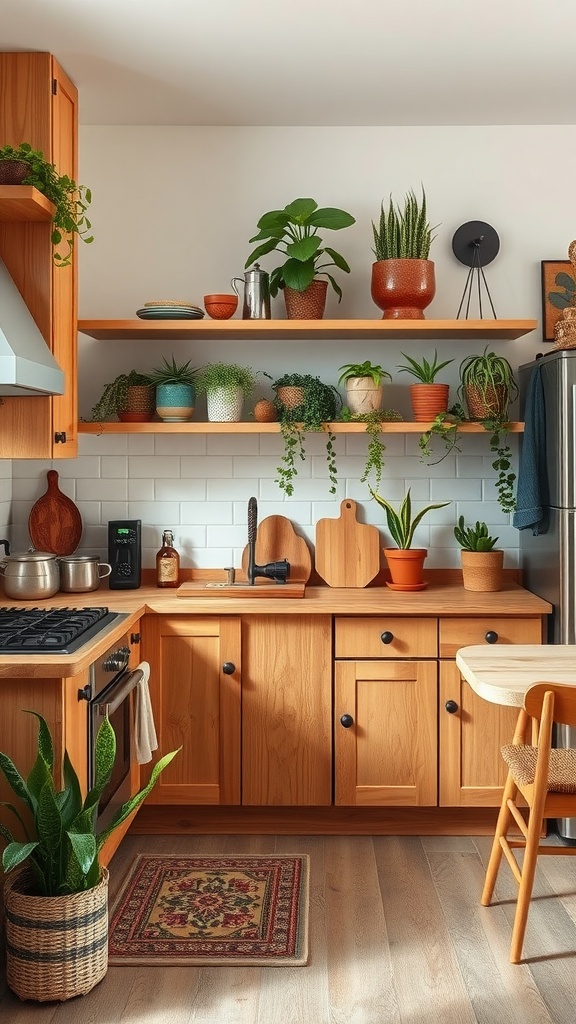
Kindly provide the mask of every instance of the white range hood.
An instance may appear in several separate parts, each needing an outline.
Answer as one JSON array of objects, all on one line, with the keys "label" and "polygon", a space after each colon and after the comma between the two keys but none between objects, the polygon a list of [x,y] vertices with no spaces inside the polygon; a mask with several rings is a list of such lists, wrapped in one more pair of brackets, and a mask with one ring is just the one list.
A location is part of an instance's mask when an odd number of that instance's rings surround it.
[{"label": "white range hood", "polygon": [[4,263],[0,259],[0,396],[60,395],[64,393],[64,374],[57,364]]}]

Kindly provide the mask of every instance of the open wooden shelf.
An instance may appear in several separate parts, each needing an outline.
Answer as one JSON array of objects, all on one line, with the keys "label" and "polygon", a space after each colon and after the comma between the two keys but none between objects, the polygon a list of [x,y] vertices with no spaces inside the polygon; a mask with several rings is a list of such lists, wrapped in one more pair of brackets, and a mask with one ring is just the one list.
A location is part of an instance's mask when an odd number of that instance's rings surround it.
[{"label": "open wooden shelf", "polygon": [[[217,433],[270,434],[279,433],[280,427],[278,422],[268,423],[242,422],[184,422],[179,423],[151,422],[125,423],[119,422],[79,422],[77,432],[87,434],[102,434],[175,433],[191,433],[200,434]],[[381,428],[383,433],[421,434],[431,427],[430,423],[407,421],[382,422]],[[348,422],[338,421],[326,425],[334,434],[365,433],[366,425],[360,422]],[[458,434],[486,433],[481,423],[471,422],[462,424],[458,428]],[[523,422],[511,422],[508,426],[509,433],[521,433],[524,429]]]},{"label": "open wooden shelf", "polygon": [[18,221],[51,222],[56,208],[44,195],[31,185],[0,185],[0,221]]},{"label": "open wooden shelf", "polygon": [[78,331],[97,340],[137,339],[142,340],[233,340],[241,338],[252,341],[308,341],[312,334],[316,340],[343,340],[355,338],[368,338],[397,340],[407,338],[435,340],[515,340],[536,329],[539,323],[535,320],[389,320],[375,319],[339,320],[243,320],[234,318],[230,320],[163,320],[149,321],[137,319],[97,320],[79,320]]}]

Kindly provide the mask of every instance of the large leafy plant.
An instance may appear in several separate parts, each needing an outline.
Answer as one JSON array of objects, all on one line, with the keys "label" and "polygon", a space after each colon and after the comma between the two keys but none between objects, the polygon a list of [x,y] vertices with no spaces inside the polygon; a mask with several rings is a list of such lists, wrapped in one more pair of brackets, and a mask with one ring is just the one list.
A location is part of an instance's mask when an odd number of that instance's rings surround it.
[{"label": "large leafy plant", "polygon": [[393,202],[391,195],[386,209],[382,200],[378,227],[372,221],[374,244],[373,251],[377,261],[398,258],[428,259],[431,244],[435,237],[433,233],[436,227],[431,227],[428,220],[425,191],[422,187],[422,199],[420,203],[412,189],[405,197],[403,210]]},{"label": "large leafy plant", "polygon": [[45,719],[35,712],[27,712],[35,715],[39,722],[37,758],[26,780],[21,776],[11,759],[5,753],[0,753],[0,768],[10,786],[31,816],[31,827],[12,803],[2,803],[17,817],[25,837],[24,841],[16,840],[6,826],[0,823],[0,834],[7,843],[2,856],[2,867],[7,873],[25,862],[34,877],[34,895],[51,896],[80,892],[92,888],[100,879],[99,852],[107,839],[147,797],[164,768],[171,762],[178,750],[166,754],[154,766],[148,784],[121,807],[108,826],[101,832],[96,832],[96,820],[99,801],[111,778],[116,752],[116,738],[110,722],[105,718],[98,731],[95,744],[95,783],[83,801],[79,781],[66,751],[63,760],[63,790],[57,790],[54,774],[54,754],[52,737]]},{"label": "large leafy plant", "polygon": [[425,515],[430,511],[444,507],[451,502],[431,504],[425,507],[413,516],[410,492],[410,488],[408,489],[398,512],[394,508],[388,501],[370,488],[371,495],[385,511],[389,531],[398,548],[404,550],[411,548],[415,530]]},{"label": "large leafy plant", "polygon": [[278,251],[287,257],[284,263],[274,269],[270,276],[270,291],[272,296],[276,296],[279,289],[286,287],[302,292],[319,276],[327,277],[340,300],[342,296],[341,288],[326,268],[334,266],[346,273],[351,271],[346,260],[332,248],[324,245],[317,228],[340,230],[355,223],[355,218],[345,211],[335,208],[319,208],[316,202],[309,198],[299,198],[287,205],[284,209],[271,211],[263,215],[257,223],[258,233],[250,239],[250,243],[261,242],[246,260],[245,267],[249,266],[271,251]]}]

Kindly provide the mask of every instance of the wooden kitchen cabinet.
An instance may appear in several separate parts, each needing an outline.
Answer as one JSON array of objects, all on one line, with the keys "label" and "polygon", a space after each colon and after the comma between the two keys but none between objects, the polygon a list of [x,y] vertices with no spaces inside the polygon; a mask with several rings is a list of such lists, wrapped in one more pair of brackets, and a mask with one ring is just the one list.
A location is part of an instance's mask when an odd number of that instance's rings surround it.
[{"label": "wooden kitchen cabinet", "polygon": [[[180,746],[182,750],[162,773],[148,799],[149,803],[183,805],[222,804],[240,804],[241,629],[239,617],[150,615],[145,618],[142,636],[142,657],[151,664],[150,693],[159,745],[160,756]],[[151,766],[142,766],[142,778],[149,777]]]},{"label": "wooden kitchen cabinet", "polygon": [[247,616],[242,623],[243,680],[242,733],[242,801],[243,805],[312,806],[330,805],[332,801],[331,658],[331,616],[310,615],[268,614]]},{"label": "wooden kitchen cabinet", "polygon": [[[13,219],[14,209],[20,201],[15,197],[12,205],[5,187],[0,206],[0,254],[65,377],[65,392],[62,396],[8,397],[0,399],[0,458],[71,458],[77,455],[77,275],[76,253],[69,267],[56,267],[53,260],[50,219],[29,219],[26,210],[33,205],[33,200],[22,208],[22,220]],[[54,164],[59,172],[77,180],[77,89],[50,53],[0,52],[0,134],[3,144],[19,145],[23,141],[28,142]]]}]

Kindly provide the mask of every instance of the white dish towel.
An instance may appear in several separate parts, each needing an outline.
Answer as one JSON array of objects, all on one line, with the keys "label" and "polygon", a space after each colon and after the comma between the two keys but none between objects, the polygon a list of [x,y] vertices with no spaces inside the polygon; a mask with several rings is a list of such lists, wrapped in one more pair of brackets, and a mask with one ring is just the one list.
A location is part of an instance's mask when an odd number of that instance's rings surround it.
[{"label": "white dish towel", "polygon": [[137,762],[141,764],[148,763],[152,758],[152,751],[157,749],[158,744],[149,691],[148,683],[150,675],[150,664],[143,660],[136,668],[144,673],[136,688],[135,703],[135,743]]}]

